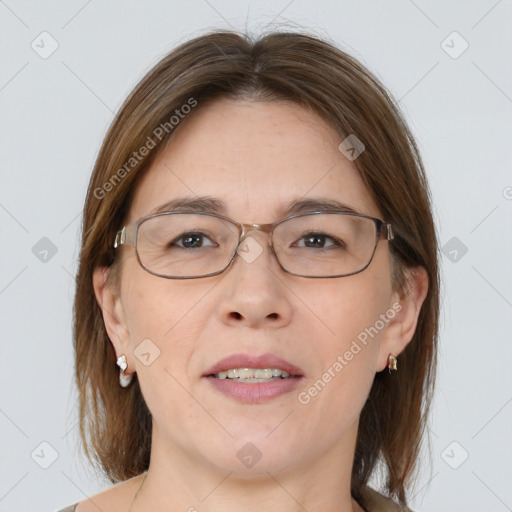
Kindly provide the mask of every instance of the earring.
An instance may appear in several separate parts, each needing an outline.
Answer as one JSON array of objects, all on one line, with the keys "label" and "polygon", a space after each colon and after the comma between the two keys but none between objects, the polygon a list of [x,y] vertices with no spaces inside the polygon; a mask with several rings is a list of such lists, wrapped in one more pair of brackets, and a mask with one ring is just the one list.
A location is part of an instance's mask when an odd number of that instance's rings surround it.
[{"label": "earring", "polygon": [[118,357],[116,363],[120,368],[119,381],[120,385],[124,388],[128,386],[131,382],[133,378],[133,374],[126,374],[124,373],[128,366],[125,353]]},{"label": "earring", "polygon": [[392,370],[397,370],[397,358],[392,354],[390,354],[388,358],[388,368],[390,374]]}]

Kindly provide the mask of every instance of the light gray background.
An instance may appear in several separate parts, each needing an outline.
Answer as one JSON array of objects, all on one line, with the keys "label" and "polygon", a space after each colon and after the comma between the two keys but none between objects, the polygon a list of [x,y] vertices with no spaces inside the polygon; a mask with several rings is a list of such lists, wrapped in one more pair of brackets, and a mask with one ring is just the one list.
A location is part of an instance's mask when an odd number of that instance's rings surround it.
[{"label": "light gray background", "polygon": [[[512,359],[512,234],[512,120],[512,1],[451,1],[275,1],[194,0],[189,2],[53,1],[47,2],[0,0],[0,170],[2,178],[0,192],[1,253],[0,300],[2,341],[0,363],[1,394],[0,413],[1,450],[0,511],[54,511],[108,486],[89,470],[77,450],[76,406],[72,378],[71,314],[82,204],[93,163],[109,122],[129,91],[158,59],[178,43],[213,27],[245,28],[254,33],[270,23],[292,22],[331,38],[369,67],[398,98],[417,138],[430,178],[441,245],[446,247],[442,260],[443,291],[439,381],[431,425],[432,461],[426,456],[413,504],[414,511],[473,511],[502,512],[512,509],[512,382],[510,366]],[[37,243],[46,236],[58,250],[44,262]],[[44,30],[59,44],[56,52],[44,59],[39,55],[54,45]]]}]

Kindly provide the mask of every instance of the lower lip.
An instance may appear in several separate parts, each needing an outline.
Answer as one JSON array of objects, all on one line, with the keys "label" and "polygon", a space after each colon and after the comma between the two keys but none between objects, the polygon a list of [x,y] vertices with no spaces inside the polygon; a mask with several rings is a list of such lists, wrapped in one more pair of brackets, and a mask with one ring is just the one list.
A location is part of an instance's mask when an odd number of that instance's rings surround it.
[{"label": "lower lip", "polygon": [[222,393],[239,401],[245,403],[261,403],[272,399],[284,394],[292,391],[298,387],[304,377],[295,377],[283,379],[277,379],[272,381],[260,383],[244,383],[229,379],[218,379],[214,377],[206,377],[211,384],[216,389]]}]

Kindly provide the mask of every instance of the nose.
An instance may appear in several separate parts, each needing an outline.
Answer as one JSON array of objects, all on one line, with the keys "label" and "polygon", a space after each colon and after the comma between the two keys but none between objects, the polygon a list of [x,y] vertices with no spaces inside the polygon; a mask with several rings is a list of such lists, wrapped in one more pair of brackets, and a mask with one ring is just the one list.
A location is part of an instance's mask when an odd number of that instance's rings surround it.
[{"label": "nose", "polygon": [[218,286],[223,286],[218,308],[219,313],[223,322],[229,325],[243,326],[255,328],[268,327],[279,328],[286,325],[290,322],[292,314],[292,307],[290,302],[291,292],[285,283],[286,275],[280,266],[268,243],[268,236],[264,233],[251,233],[244,238],[239,247],[238,252],[231,266],[225,271],[229,272]]}]

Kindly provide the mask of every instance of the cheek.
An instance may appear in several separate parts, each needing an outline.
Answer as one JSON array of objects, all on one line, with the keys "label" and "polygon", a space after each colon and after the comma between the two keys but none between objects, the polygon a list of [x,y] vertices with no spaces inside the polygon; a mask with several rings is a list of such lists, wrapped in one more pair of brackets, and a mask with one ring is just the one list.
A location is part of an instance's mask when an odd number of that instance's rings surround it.
[{"label": "cheek", "polygon": [[187,378],[186,371],[198,340],[204,330],[208,315],[199,299],[207,292],[208,288],[190,285],[190,283],[173,282],[148,274],[139,276],[136,271],[125,285],[126,317],[135,370],[148,406],[153,412],[163,408],[155,402],[165,399],[168,405],[178,401],[183,391],[179,383],[185,382]]},{"label": "cheek", "polygon": [[200,293],[199,289],[191,286],[186,287],[179,283],[169,281],[149,275],[138,281],[134,280],[126,289],[128,300],[127,314],[129,326],[131,347],[134,356],[133,360],[144,399],[156,422],[160,424],[172,425],[176,424],[175,414],[182,416],[180,422],[189,422],[194,414],[199,414],[193,409],[194,402],[185,390],[188,386],[187,381],[187,369],[198,339],[203,331],[207,316],[198,300],[205,292]]},{"label": "cheek", "polygon": [[316,351],[322,367],[308,382],[308,386],[314,385],[307,393],[305,401],[317,395],[323,395],[319,401],[335,415],[340,412],[335,404],[345,404],[345,408],[363,404],[375,376],[380,337],[392,316],[387,315],[391,293],[389,276],[385,273],[373,272],[368,268],[365,272],[337,280],[327,281],[317,286],[314,298],[309,303],[311,310],[318,312],[315,323],[317,335]]},{"label": "cheek", "polygon": [[207,318],[203,313],[200,299],[208,292],[208,288],[204,285],[191,286],[191,281],[173,281],[153,276],[145,272],[142,276],[138,270],[135,275],[126,286],[127,320],[131,338],[133,343],[139,339],[148,338],[154,339],[158,343],[165,347],[170,341],[190,337],[196,331],[200,332]]},{"label": "cheek", "polygon": [[315,286],[315,292],[310,294],[308,300],[304,302],[314,314],[313,318],[317,328],[326,342],[327,348],[341,350],[350,346],[352,340],[360,339],[363,343],[369,328],[373,334],[368,340],[378,338],[372,328],[376,323],[380,333],[385,326],[379,320],[381,314],[385,314],[388,307],[391,294],[390,282],[386,275],[380,276],[367,270],[365,272],[336,280],[326,281]]},{"label": "cheek", "polygon": [[[299,397],[298,413],[304,415],[304,427],[312,437],[321,429],[324,433],[323,443],[327,446],[332,443],[357,420],[367,398],[374,380],[378,354],[380,332],[371,330],[380,319],[380,314],[386,311],[387,290],[382,291],[383,283],[377,283],[371,273],[360,274],[322,285],[318,288],[314,300],[310,302],[312,310],[319,311],[318,332],[323,334],[316,336],[315,351],[319,361],[318,369],[308,380]],[[329,418],[329,427],[324,425],[325,418]]]}]

